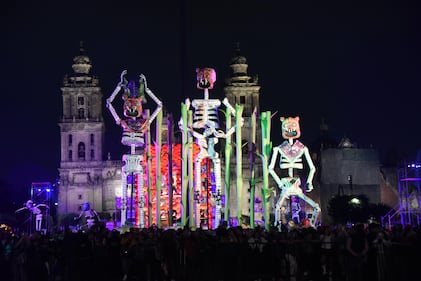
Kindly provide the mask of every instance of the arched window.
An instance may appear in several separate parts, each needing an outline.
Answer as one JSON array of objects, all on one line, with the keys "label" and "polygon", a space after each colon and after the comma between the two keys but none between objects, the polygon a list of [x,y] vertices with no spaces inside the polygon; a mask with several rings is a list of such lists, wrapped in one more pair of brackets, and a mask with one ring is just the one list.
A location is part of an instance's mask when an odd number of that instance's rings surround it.
[{"label": "arched window", "polygon": [[94,145],[94,134],[90,134],[90,144],[93,145]]},{"label": "arched window", "polygon": [[81,119],[85,118],[85,112],[83,108],[79,108],[78,111],[78,118]]},{"label": "arched window", "polygon": [[69,150],[68,153],[68,160],[71,161],[72,161],[72,150]]},{"label": "arched window", "polygon": [[93,156],[95,156],[94,151],[92,148],[90,152],[91,156],[91,160],[94,160],[95,157]]},{"label": "arched window", "polygon": [[82,142],[81,141],[78,145],[78,156],[79,160],[85,160],[85,144]]},{"label": "arched window", "polygon": [[69,134],[68,137],[68,145],[71,146],[72,146],[72,139],[73,139],[71,134]]},{"label": "arched window", "polygon": [[84,97],[78,97],[78,105],[84,105]]}]

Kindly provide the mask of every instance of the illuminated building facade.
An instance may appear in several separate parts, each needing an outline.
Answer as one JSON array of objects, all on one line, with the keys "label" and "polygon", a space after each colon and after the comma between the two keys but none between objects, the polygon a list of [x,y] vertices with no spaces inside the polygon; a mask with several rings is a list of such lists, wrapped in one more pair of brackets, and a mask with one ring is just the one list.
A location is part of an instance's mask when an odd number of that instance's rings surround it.
[{"label": "illuminated building facade", "polygon": [[[244,120],[241,130],[242,142],[242,166],[243,184],[244,188],[242,190],[241,214],[246,217],[250,217],[250,174],[254,171],[254,176],[259,179],[262,175],[262,170],[260,157],[254,157],[254,164],[250,160],[250,154],[260,150],[261,146],[261,140],[262,132],[260,122],[256,122],[255,135],[255,141],[253,145],[251,120],[254,114],[258,117],[260,113],[260,88],[257,75],[253,77],[248,74],[248,63],[246,58],[241,54],[238,45],[230,61],[231,75],[225,79],[224,93],[230,104],[238,104],[244,107],[242,116]],[[261,196],[261,184],[257,184],[254,208],[255,214],[255,221],[262,221],[263,211]],[[237,206],[236,182],[231,182],[231,189],[229,206]],[[234,160],[230,165],[231,178],[234,178],[236,172],[235,168],[236,164]],[[238,212],[237,208],[231,208],[229,217],[236,217]]]},{"label": "illuminated building facade", "polygon": [[73,58],[73,74],[65,77],[61,88],[63,104],[63,113],[59,123],[61,139],[61,157],[59,171],[60,185],[58,195],[58,215],[73,213],[79,213],[84,202],[90,202],[92,208],[100,212],[114,213],[116,192],[115,187],[121,182],[121,161],[103,160],[104,129],[102,95],[98,79],[90,73],[92,65],[89,57],[85,54],[82,45],[79,54]]}]

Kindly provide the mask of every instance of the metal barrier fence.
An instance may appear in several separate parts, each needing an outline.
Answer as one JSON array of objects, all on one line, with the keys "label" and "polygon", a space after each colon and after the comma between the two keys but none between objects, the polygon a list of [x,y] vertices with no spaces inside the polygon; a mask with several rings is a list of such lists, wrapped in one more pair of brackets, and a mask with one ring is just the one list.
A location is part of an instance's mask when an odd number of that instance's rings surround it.
[{"label": "metal barrier fence", "polygon": [[[323,250],[320,240],[282,240],[230,242],[224,242],[211,237],[172,237],[172,239],[132,239],[128,252],[124,250],[120,238],[105,243],[100,240],[91,240],[84,234],[61,244],[57,241],[45,247],[37,243],[29,247],[24,263],[20,263],[19,252],[15,252],[5,269],[9,268],[11,275],[3,274],[4,280],[47,280],[54,281],[63,280],[94,281],[98,280],[157,281],[175,280],[180,281],[240,281],[269,280],[273,281],[328,280],[337,281],[359,280],[411,280],[419,271],[418,258],[421,246],[419,241],[414,244],[388,243],[379,247],[371,245],[367,255],[363,257],[352,258],[345,249],[345,245],[337,244],[330,250]],[[30,278],[42,273],[38,279]]]},{"label": "metal barrier fence", "polygon": [[204,280],[212,281],[223,280],[227,281],[242,280],[335,280],[341,281],[350,280],[404,280],[417,273],[417,247],[396,243],[386,245],[380,250],[372,246],[365,257],[350,257],[345,249],[334,248],[330,251],[322,251],[320,241],[296,240],[294,241],[286,241],[247,243],[222,243],[218,242],[201,244],[197,248],[181,244],[176,255],[169,258],[163,256],[161,261],[166,274],[170,279],[188,281]]}]

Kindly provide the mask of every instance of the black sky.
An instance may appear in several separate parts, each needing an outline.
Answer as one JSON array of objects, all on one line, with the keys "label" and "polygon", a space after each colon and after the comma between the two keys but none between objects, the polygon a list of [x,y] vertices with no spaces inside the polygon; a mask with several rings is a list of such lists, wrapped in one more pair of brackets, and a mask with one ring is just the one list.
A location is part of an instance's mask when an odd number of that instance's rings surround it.
[{"label": "black sky", "polygon": [[[58,121],[62,113],[60,88],[65,74],[72,74],[72,59],[79,53],[79,42],[83,40],[86,53],[93,62],[92,73],[99,77],[104,99],[112,92],[123,69],[127,69],[129,77],[135,78],[141,73],[146,75],[150,89],[162,99],[167,109],[177,115],[184,98],[202,94],[195,89],[195,67],[214,67],[217,72],[217,86],[210,94],[220,99],[225,78],[229,75],[228,63],[233,53],[236,42],[240,42],[241,53],[248,59],[250,75],[258,74],[261,87],[261,110],[279,111],[272,124],[272,136],[279,141],[279,116],[297,115],[301,116],[302,142],[309,144],[318,139],[320,119],[324,116],[334,139],[346,136],[362,147],[375,146],[384,157],[392,151],[402,159],[413,160],[421,146],[420,118],[421,34],[420,8],[413,2],[365,2],[364,6],[349,5],[318,1],[301,1],[297,4],[281,4],[294,1],[184,1],[17,1],[3,5],[1,12],[1,105],[0,116],[2,121],[0,182],[11,184],[21,189],[28,189],[33,181],[55,181],[60,156]],[[121,159],[120,128],[116,126],[104,106],[103,114],[106,121],[107,149],[114,159]]]}]

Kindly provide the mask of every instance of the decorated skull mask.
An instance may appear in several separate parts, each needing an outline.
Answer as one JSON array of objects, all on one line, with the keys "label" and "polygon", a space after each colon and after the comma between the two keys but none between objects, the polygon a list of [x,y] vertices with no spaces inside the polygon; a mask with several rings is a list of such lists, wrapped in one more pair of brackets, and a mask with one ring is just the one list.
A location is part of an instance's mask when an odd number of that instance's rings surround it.
[{"label": "decorated skull mask", "polygon": [[287,117],[289,118],[281,117],[280,120],[282,123],[281,122],[282,137],[285,139],[295,139],[299,138],[301,134],[300,129],[299,121],[299,117],[298,116],[296,117]]},{"label": "decorated skull mask", "polygon": [[213,89],[214,84],[216,80],[216,73],[214,69],[210,68],[198,68],[196,69],[197,77],[197,88],[200,89]]}]

